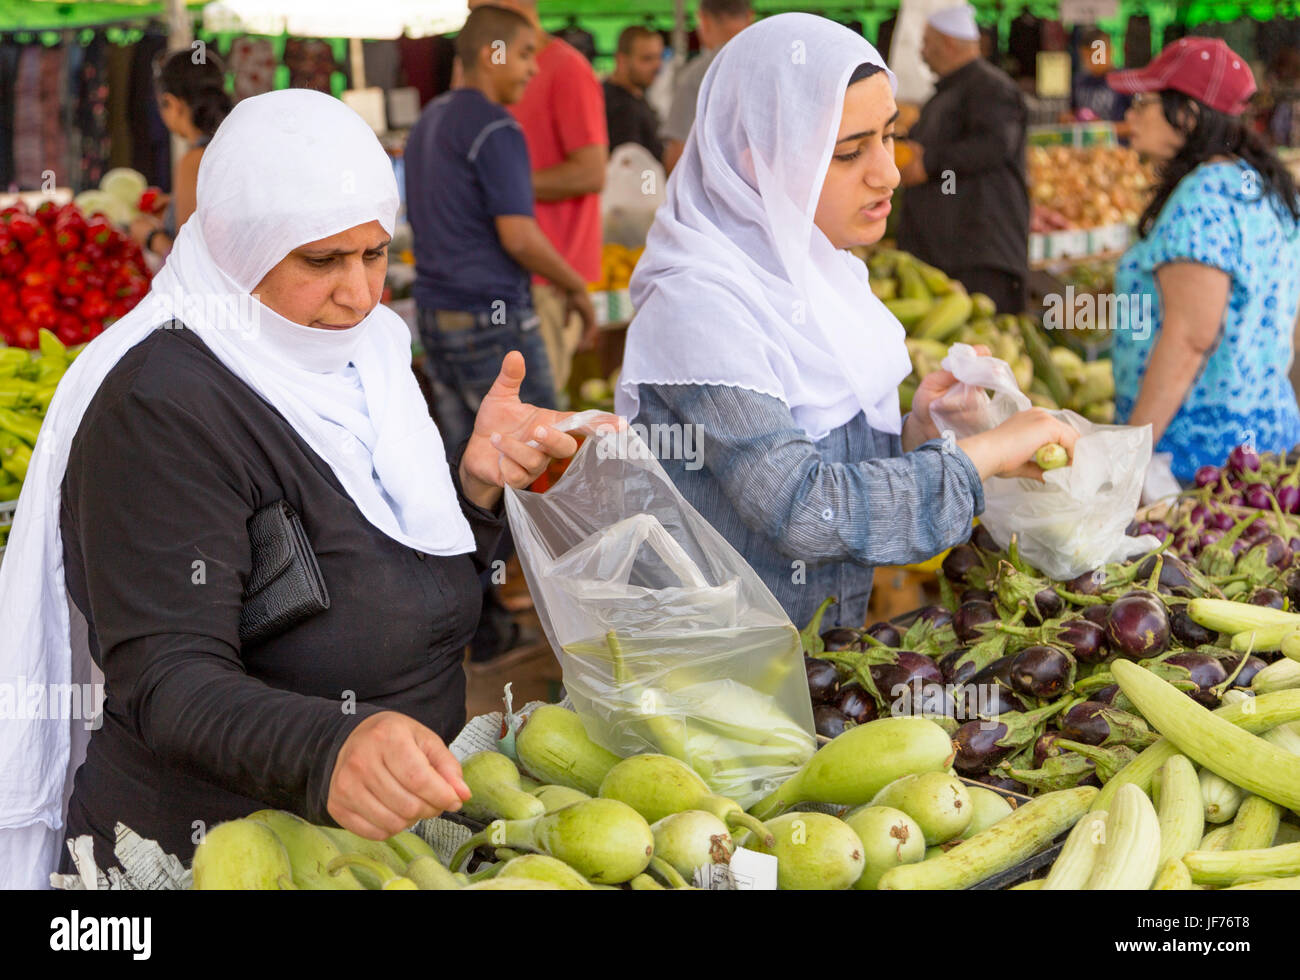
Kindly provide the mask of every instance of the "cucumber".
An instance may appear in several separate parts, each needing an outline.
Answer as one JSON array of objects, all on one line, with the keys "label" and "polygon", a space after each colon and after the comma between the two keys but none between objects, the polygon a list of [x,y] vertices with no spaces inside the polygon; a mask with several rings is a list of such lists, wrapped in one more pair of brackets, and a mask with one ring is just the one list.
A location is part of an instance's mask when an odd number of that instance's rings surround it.
[{"label": "cucumber", "polygon": [[541,801],[544,807],[544,812],[550,812],[579,801],[592,798],[587,793],[569,787],[547,784],[538,786],[535,790],[531,791],[536,798]]},{"label": "cucumber", "polygon": [[985,831],[959,844],[942,854],[919,863],[892,868],[881,877],[879,889],[960,889],[969,887],[1036,854],[1060,833],[1072,827],[1089,809],[1099,792],[1093,787],[1078,787],[1044,794],[1023,805]]},{"label": "cucumber", "polygon": [[1279,828],[1282,809],[1278,805],[1255,795],[1249,795],[1242,801],[1232,825],[1232,830],[1224,850],[1249,850],[1271,847]]},{"label": "cucumber", "polygon": [[1185,864],[1179,858],[1173,858],[1165,862],[1152,885],[1152,890],[1190,890],[1195,887]]},{"label": "cucumber", "polygon": [[1164,868],[1169,860],[1181,858],[1183,854],[1198,847],[1204,831],[1204,810],[1199,779],[1191,762],[1185,756],[1177,755],[1167,762],[1158,775],[1156,784],[1159,788],[1158,804],[1161,844],[1158,866]]},{"label": "cucumber", "polygon": [[[1229,705],[1215,710],[1214,715],[1248,732],[1261,733],[1282,724],[1300,719],[1300,690],[1285,690],[1257,695],[1250,704]],[[1105,809],[1121,785],[1131,782],[1148,791],[1155,773],[1175,755],[1179,754],[1178,748],[1165,737],[1147,748],[1104,785],[1093,809]]]},{"label": "cucumber", "polygon": [[1153,727],[1195,761],[1245,790],[1292,809],[1300,807],[1300,758],[1247,732],[1198,704],[1170,684],[1138,665],[1121,659],[1112,662],[1111,671],[1121,689]]},{"label": "cucumber", "polygon": [[1210,851],[1200,850],[1191,852],[1183,857],[1195,883],[1220,886],[1234,883],[1243,878],[1250,877],[1280,878],[1300,875],[1300,844],[1287,844],[1263,849]]},{"label": "cucumber", "polygon": [[1086,890],[1148,890],[1159,870],[1160,832],[1158,816],[1148,796],[1134,785],[1129,784],[1120,788],[1107,818],[1104,843],[1098,853],[1096,864],[1085,886]]},{"label": "cucumber", "polygon": [[1084,888],[1094,870],[1100,850],[1105,840],[1108,811],[1090,811],[1074,826],[1042,885],[1043,890],[1078,890]]},{"label": "cucumber", "polygon": [[549,856],[540,854],[527,854],[516,857],[505,863],[499,872],[498,878],[526,878],[550,883],[566,890],[591,890],[592,886],[583,876],[563,862]]}]

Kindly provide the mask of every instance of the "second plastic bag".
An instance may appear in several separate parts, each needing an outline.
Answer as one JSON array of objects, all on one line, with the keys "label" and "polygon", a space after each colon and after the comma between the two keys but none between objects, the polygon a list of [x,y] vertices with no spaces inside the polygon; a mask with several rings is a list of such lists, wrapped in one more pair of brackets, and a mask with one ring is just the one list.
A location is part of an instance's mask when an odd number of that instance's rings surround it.
[{"label": "second plastic bag", "polygon": [[[1022,557],[1053,579],[1066,580],[1098,567],[1156,547],[1160,543],[1152,537],[1129,538],[1125,532],[1137,510],[1152,451],[1151,428],[1096,424],[1071,411],[1052,412],[1081,434],[1073,449],[1071,465],[1044,473],[1044,480],[991,478],[984,483],[985,510],[980,519],[1000,547],[1006,548],[1015,533]],[[940,432],[951,431],[958,440],[991,429],[1032,405],[1017,385],[1010,367],[1002,360],[980,356],[968,344],[954,344],[941,365],[961,382],[930,406],[932,419]]]},{"label": "second plastic bag", "polygon": [[756,573],[717,531],[685,501],[646,444],[635,432],[605,429],[585,442],[560,481],[545,494],[507,490],[506,507],[519,558],[547,638],[560,659],[566,690],[591,739],[619,756],[658,751],[687,761],[715,791],[747,807],[796,770],[815,750],[812,713],[797,630]]}]

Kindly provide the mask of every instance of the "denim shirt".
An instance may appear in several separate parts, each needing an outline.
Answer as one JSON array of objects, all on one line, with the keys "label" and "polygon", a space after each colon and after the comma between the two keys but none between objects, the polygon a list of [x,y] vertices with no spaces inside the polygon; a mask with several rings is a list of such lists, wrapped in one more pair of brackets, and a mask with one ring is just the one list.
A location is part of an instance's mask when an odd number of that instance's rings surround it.
[{"label": "denim shirt", "polygon": [[[795,423],[786,404],[773,397],[728,385],[638,385],[639,406],[634,425],[696,425],[694,458],[660,460],[680,492],[755,569],[797,627],[803,628],[825,597],[836,596],[840,602],[826,613],[822,627],[864,625],[874,568],[924,561],[969,537],[972,519],[985,508],[981,477],[962,450],[947,450],[939,439],[904,454],[900,437],[873,430],[862,413],[816,442]],[[651,446],[670,444],[670,440],[650,439]]]}]

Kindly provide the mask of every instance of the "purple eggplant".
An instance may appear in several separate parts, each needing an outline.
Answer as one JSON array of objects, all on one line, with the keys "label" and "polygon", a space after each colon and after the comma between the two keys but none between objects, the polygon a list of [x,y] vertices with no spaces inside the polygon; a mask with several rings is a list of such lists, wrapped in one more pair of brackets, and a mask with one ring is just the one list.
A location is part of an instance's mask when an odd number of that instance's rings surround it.
[{"label": "purple eggplant", "polygon": [[1212,528],[1224,532],[1230,531],[1236,523],[1236,519],[1230,514],[1225,511],[1219,511],[1213,515],[1212,522]]},{"label": "purple eggplant", "polygon": [[941,606],[934,605],[921,608],[917,619],[925,621],[937,628],[950,624],[953,619],[952,612]]},{"label": "purple eggplant", "polygon": [[844,627],[839,627],[826,630],[820,634],[825,650],[829,652],[837,652],[847,650],[862,650],[862,643],[858,630]]},{"label": "purple eggplant", "polygon": [[1185,606],[1180,605],[1174,608],[1169,614],[1170,629],[1173,637],[1185,647],[1192,648],[1205,644],[1212,644],[1216,641],[1218,634],[1195,622],[1188,614]]},{"label": "purple eggplant", "polygon": [[1197,503],[1191,509],[1188,514],[1188,520],[1190,524],[1197,526],[1204,526],[1212,513],[1206,504],[1201,503]]},{"label": "purple eggplant", "polygon": [[1001,790],[1021,794],[1027,794],[1028,788],[1025,784],[1007,777],[989,773],[985,773],[971,778],[985,786],[997,790]]},{"label": "purple eggplant", "polygon": [[[1248,657],[1233,681],[1233,686],[1237,688],[1249,688],[1256,674],[1267,665],[1266,661],[1257,656],[1252,655]],[[1221,661],[1227,674],[1235,670],[1239,657],[1225,658]]]},{"label": "purple eggplant", "polygon": [[985,525],[976,525],[969,541],[981,551],[991,555],[999,553],[1000,549]]},{"label": "purple eggplant", "polygon": [[1212,655],[1195,651],[1186,651],[1171,655],[1163,661],[1163,665],[1183,668],[1189,672],[1191,681],[1196,685],[1197,690],[1189,692],[1192,698],[1202,705],[1212,708],[1218,706],[1219,698],[1211,689],[1224,682],[1227,677],[1227,672],[1220,660]]},{"label": "purple eggplant", "polygon": [[1281,610],[1285,608],[1285,598],[1282,593],[1273,588],[1265,587],[1257,590],[1249,598],[1249,603],[1259,606]]},{"label": "purple eggplant", "polygon": [[1083,618],[1100,626],[1105,629],[1107,625],[1110,609],[1110,604],[1099,604],[1086,607],[1082,613]]},{"label": "purple eggplant", "polygon": [[1064,589],[1072,594],[1094,596],[1100,594],[1106,580],[1106,573],[1101,569],[1097,569],[1085,572],[1064,584]]},{"label": "purple eggplant", "polygon": [[1157,597],[1150,593],[1133,590],[1112,603],[1108,617],[1107,628],[1112,649],[1131,660],[1139,660],[1158,655],[1168,647],[1170,632],[1168,616],[1163,605]]},{"label": "purple eggplant", "polygon": [[1059,731],[1047,731],[1035,741],[1033,750],[1034,768],[1041,768],[1046,759],[1060,754],[1062,750],[1054,744],[1061,736]]},{"label": "purple eggplant", "polygon": [[814,704],[829,704],[838,697],[839,675],[834,665],[827,661],[805,656],[804,661],[810,696]]},{"label": "purple eggplant", "polygon": [[1252,483],[1245,488],[1244,495],[1247,506],[1259,510],[1271,510],[1272,496],[1269,486],[1259,483]]},{"label": "purple eggplant", "polygon": [[945,683],[959,686],[968,682],[978,670],[974,662],[960,663],[963,657],[969,652],[969,648],[959,647],[943,656],[938,662],[939,667]]},{"label": "purple eggplant", "polygon": [[1030,646],[1019,652],[1014,658],[1010,667],[1010,677],[1013,690],[1026,696],[1048,699],[1054,698],[1073,683],[1074,663],[1068,654],[1049,646]]},{"label": "purple eggplant", "polygon": [[962,544],[951,549],[943,561],[941,567],[943,573],[950,583],[957,585],[962,585],[968,583],[968,574],[976,570],[983,570],[983,563],[976,549],[968,544]]},{"label": "purple eggplant", "polygon": [[893,624],[886,622],[878,622],[868,627],[865,632],[874,639],[888,647],[895,648],[900,647],[902,640],[902,634]]},{"label": "purple eggplant", "polygon": [[833,706],[823,704],[815,707],[813,712],[816,734],[822,736],[833,739],[842,734],[851,724],[851,720],[845,715]]},{"label": "purple eggplant", "polygon": [[1215,485],[1219,483],[1222,474],[1219,468],[1211,465],[1204,465],[1197,469],[1194,475],[1194,483],[1197,488]]},{"label": "purple eggplant", "polygon": [[1238,445],[1230,451],[1227,461],[1227,469],[1232,473],[1243,475],[1259,471],[1261,463],[1260,458],[1253,448],[1245,445]]},{"label": "purple eggplant", "polygon": [[860,685],[856,683],[849,683],[841,687],[835,706],[838,710],[851,720],[860,724],[872,720],[877,717],[878,711],[876,703],[869,693]]},{"label": "purple eggplant", "polygon": [[[1159,585],[1171,591],[1180,588],[1195,591],[1197,587],[1197,576],[1178,556],[1166,553],[1162,557]],[[1138,582],[1147,582],[1154,572],[1158,557],[1153,555],[1145,559],[1136,572]]]},{"label": "purple eggplant", "polygon": [[[1054,589],[1049,587],[1041,590],[1035,594],[1033,604],[1027,617],[1028,620],[1040,622],[1060,616],[1064,608],[1064,602]],[[1037,608],[1037,615],[1034,614],[1033,606]]]},{"label": "purple eggplant", "polygon": [[1091,694],[1090,700],[1096,703],[1109,706],[1113,704],[1120,691],[1118,684],[1111,684]]},{"label": "purple eggplant", "polygon": [[1110,655],[1105,628],[1094,622],[1084,619],[1072,619],[1061,622],[1061,632],[1054,642],[1066,647],[1079,662],[1090,664],[1103,663]]},{"label": "purple eggplant", "polygon": [[1283,484],[1276,489],[1275,496],[1280,509],[1284,512],[1290,514],[1300,514],[1300,487],[1290,484]]},{"label": "purple eggplant", "polygon": [[988,589],[972,588],[964,591],[961,596],[961,602],[983,601],[991,603],[995,601],[996,597],[994,593]]},{"label": "purple eggplant", "polygon": [[992,602],[977,600],[967,600],[959,607],[954,615],[953,624],[957,639],[964,643],[976,642],[984,636],[984,632],[976,628],[982,624],[998,620],[998,613]]},{"label": "purple eggplant", "polygon": [[1091,700],[1075,704],[1056,720],[1062,738],[1089,745],[1121,744],[1142,748],[1154,742],[1158,737],[1139,716],[1098,700]]},{"label": "purple eggplant", "polygon": [[920,684],[932,683],[943,684],[944,680],[939,667],[932,658],[912,651],[899,651],[897,655],[897,663],[872,665],[869,669],[871,677],[882,697],[887,701],[892,701],[901,695],[895,692],[900,688],[911,688],[916,678]]}]

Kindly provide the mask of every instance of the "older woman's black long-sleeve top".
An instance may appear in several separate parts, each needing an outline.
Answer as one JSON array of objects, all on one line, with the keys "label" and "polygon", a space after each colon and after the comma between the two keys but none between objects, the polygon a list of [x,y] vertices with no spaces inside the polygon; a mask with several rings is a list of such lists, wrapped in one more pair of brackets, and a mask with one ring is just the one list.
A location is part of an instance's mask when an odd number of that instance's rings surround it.
[{"label": "older woman's black long-sleeve top", "polygon": [[[314,823],[332,823],[325,806],[338,749],[361,720],[383,709],[401,710],[449,740],[464,723],[463,651],[481,607],[477,570],[500,532],[501,519],[459,498],[479,546],[478,554],[443,557],[422,554],[389,538],[366,520],[330,470],[278,412],[224,366],[191,330],[160,330],[127,353],[105,378],[74,437],[62,491],[61,528],[68,592],[89,623],[92,655],[105,673],[105,717],[75,778],[66,831],[69,837],[92,834],[100,867],[116,864],[111,845],[118,820],[188,861],[199,830],[267,806],[293,810]],[[247,521],[256,510],[283,497],[300,515],[330,595],[330,609],[263,643],[242,649],[238,633],[241,594],[251,566]]]}]

